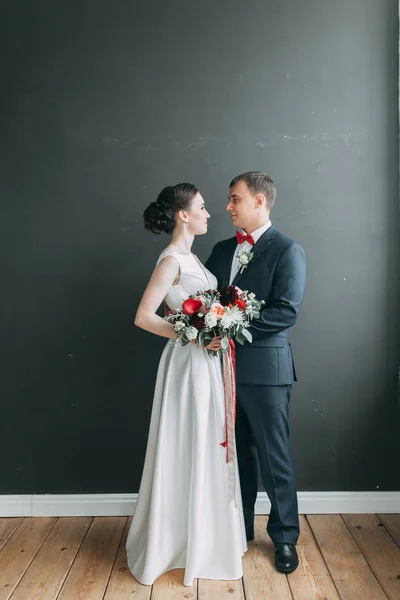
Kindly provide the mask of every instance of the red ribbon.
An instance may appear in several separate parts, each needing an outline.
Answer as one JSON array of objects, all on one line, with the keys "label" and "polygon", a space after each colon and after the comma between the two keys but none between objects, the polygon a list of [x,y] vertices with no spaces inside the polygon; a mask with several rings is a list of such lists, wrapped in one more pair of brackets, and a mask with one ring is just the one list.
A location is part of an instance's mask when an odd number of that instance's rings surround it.
[{"label": "red ribbon", "polygon": [[235,458],[235,433],[236,411],[236,366],[235,345],[232,339],[229,339],[229,345],[228,352],[223,355],[223,376],[224,384],[225,406],[225,441],[220,444],[222,446],[226,448],[226,461],[227,463],[231,461]]}]

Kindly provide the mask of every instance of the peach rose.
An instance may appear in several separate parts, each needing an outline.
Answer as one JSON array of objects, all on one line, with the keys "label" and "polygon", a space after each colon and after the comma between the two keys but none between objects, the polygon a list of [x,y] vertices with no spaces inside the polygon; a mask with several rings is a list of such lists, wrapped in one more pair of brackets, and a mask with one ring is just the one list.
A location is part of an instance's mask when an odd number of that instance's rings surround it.
[{"label": "peach rose", "polygon": [[215,315],[217,319],[220,319],[224,317],[225,315],[224,307],[219,303],[214,303],[211,307],[209,311]]}]

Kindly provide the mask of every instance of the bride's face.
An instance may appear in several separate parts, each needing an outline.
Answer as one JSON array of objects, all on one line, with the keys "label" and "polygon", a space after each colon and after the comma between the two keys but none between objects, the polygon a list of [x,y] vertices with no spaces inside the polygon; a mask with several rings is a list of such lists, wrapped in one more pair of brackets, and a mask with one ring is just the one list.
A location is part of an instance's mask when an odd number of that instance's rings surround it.
[{"label": "bride's face", "polygon": [[207,211],[205,207],[205,203],[203,198],[200,193],[197,193],[192,202],[191,206],[190,211],[188,211],[189,230],[191,234],[196,235],[201,235],[207,233],[208,221],[210,215]]}]

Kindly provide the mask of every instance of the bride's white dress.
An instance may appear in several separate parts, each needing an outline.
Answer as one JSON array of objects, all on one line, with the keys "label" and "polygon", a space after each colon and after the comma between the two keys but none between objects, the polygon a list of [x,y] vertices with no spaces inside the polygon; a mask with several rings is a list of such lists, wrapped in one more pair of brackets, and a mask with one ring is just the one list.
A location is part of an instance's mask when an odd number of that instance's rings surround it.
[{"label": "bride's white dress", "polygon": [[[159,363],[145,461],[136,509],[126,542],[127,558],[129,569],[139,582],[150,585],[165,572],[177,568],[185,568],[184,585],[191,586],[194,578],[230,580],[242,578],[242,557],[247,548],[239,481],[236,480],[236,503],[229,494],[226,449],[220,445],[225,439],[225,402],[220,359],[208,355],[205,349],[193,343],[183,346],[172,340],[167,343]],[[158,263],[167,255],[175,256],[180,266],[180,281],[169,289],[165,299],[170,309],[178,309],[188,296],[197,292],[217,287],[217,280],[193,254],[184,255],[166,251],[160,255]]]}]

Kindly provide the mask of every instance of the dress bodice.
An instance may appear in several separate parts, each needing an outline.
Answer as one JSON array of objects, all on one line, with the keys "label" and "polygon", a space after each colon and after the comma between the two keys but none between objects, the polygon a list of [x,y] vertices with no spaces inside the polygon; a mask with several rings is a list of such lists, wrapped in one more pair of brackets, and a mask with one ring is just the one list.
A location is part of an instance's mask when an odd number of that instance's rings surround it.
[{"label": "dress bodice", "polygon": [[179,262],[180,272],[180,276],[179,281],[176,285],[172,285],[165,297],[165,301],[171,310],[175,310],[179,309],[183,303],[189,296],[208,289],[217,289],[218,282],[216,277],[206,268],[194,254],[181,254],[168,250],[160,254],[157,264],[167,256],[173,256]]}]

